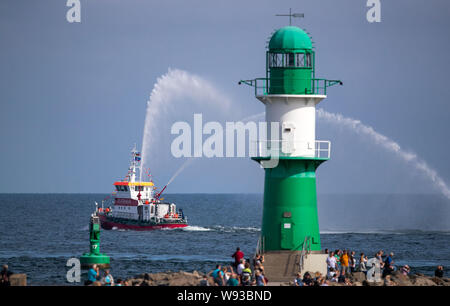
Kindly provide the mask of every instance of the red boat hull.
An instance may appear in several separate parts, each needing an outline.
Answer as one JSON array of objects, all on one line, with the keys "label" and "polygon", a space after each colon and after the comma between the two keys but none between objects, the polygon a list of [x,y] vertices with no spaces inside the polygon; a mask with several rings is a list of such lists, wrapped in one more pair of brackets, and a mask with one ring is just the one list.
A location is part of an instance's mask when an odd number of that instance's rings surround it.
[{"label": "red boat hull", "polygon": [[130,224],[114,222],[109,220],[103,215],[99,215],[99,218],[101,223],[101,227],[106,230],[110,230],[114,228],[118,229],[133,230],[141,231],[154,230],[169,228],[181,228],[189,226],[187,224],[177,223],[170,223],[150,225],[142,225]]}]

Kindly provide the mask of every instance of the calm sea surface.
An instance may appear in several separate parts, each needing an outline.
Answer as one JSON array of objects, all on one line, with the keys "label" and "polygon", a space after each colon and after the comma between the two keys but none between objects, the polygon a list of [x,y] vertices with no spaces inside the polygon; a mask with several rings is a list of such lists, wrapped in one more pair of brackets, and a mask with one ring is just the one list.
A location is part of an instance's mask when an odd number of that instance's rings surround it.
[{"label": "calm sea surface", "polygon": [[[179,270],[209,272],[216,263],[229,263],[233,252],[238,245],[249,258],[254,252],[260,229],[262,209],[262,195],[247,194],[168,194],[165,199],[174,202],[187,214],[190,226],[186,228],[143,232],[113,230],[101,232],[101,251],[111,256],[111,271],[115,278],[125,278],[145,272],[177,271]],[[409,264],[413,271],[431,275],[438,264],[445,265],[446,275],[450,275],[450,202],[439,195],[318,195],[322,248],[330,249],[345,248],[372,255],[380,249],[395,252],[395,261],[398,265]],[[29,285],[66,285],[67,259],[81,255],[89,249],[88,224],[90,215],[94,209],[94,201],[100,202],[107,195],[97,194],[0,194],[0,264],[8,264],[13,272],[27,274]]]}]

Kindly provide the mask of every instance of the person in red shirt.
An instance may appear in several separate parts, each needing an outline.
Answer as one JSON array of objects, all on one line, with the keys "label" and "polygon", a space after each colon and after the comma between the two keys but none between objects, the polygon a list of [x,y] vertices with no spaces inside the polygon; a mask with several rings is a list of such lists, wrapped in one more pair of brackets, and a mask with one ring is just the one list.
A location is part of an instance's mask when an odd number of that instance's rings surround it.
[{"label": "person in red shirt", "polygon": [[236,269],[240,262],[240,260],[244,257],[244,253],[239,249],[241,248],[237,247],[236,252],[230,257],[233,257],[235,260],[235,262],[234,265]]}]

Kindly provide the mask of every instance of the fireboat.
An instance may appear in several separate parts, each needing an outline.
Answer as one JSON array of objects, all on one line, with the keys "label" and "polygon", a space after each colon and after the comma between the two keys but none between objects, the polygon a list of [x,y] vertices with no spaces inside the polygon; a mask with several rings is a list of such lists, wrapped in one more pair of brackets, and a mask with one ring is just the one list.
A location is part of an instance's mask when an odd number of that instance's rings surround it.
[{"label": "fireboat", "polygon": [[178,209],[174,203],[166,203],[161,196],[167,186],[167,184],[159,193],[152,180],[148,181],[136,180],[138,169],[141,178],[142,177],[141,160],[141,153],[136,151],[136,145],[131,152],[131,164],[128,170],[128,173],[124,180],[118,181],[114,183],[115,189],[113,193],[113,205],[104,209],[104,202],[99,208],[96,202],[96,208],[95,215],[99,217],[101,227],[106,230],[116,229],[137,230],[151,230],[167,228],[180,228],[188,226],[186,217],[181,209]]}]

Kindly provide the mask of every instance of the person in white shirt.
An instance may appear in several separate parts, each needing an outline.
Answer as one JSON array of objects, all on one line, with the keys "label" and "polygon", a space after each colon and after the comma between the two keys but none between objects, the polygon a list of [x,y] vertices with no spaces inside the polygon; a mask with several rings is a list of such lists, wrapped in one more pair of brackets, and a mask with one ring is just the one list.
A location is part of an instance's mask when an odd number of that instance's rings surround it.
[{"label": "person in white shirt", "polygon": [[333,282],[338,282],[339,276],[340,276],[340,272],[337,270],[334,275],[331,279],[330,281]]},{"label": "person in white shirt", "polygon": [[336,266],[337,262],[336,261],[336,257],[334,256],[334,252],[330,252],[329,255],[326,260],[327,265],[327,269],[329,272],[330,268],[333,268],[335,270],[336,270]]},{"label": "person in white shirt", "polygon": [[336,276],[336,270],[332,268],[330,268],[327,274],[327,279],[331,279]]},{"label": "person in white shirt", "polygon": [[237,267],[237,274],[241,276],[242,274],[242,270],[245,269],[245,259],[241,259],[240,262],[240,263]]}]

